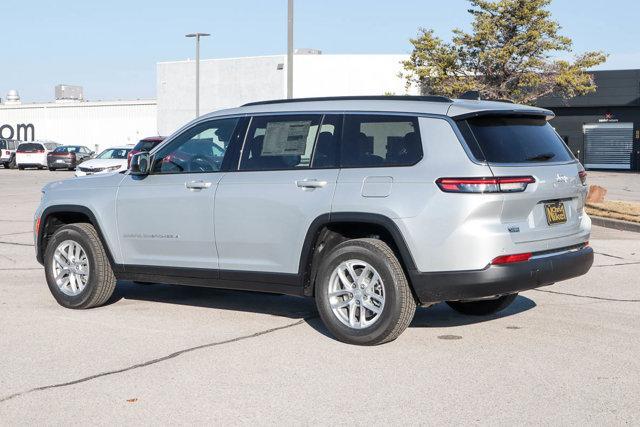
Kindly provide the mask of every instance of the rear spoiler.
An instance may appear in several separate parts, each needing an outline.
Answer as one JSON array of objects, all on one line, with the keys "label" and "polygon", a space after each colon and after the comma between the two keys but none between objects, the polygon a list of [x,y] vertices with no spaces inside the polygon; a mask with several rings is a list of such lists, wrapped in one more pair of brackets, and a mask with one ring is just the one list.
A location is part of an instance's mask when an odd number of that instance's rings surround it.
[{"label": "rear spoiler", "polygon": [[504,110],[482,110],[460,114],[459,115],[451,116],[453,120],[462,120],[482,116],[504,116],[527,117],[536,117],[543,118],[548,121],[552,119],[556,116],[551,110],[541,109],[506,109]]}]

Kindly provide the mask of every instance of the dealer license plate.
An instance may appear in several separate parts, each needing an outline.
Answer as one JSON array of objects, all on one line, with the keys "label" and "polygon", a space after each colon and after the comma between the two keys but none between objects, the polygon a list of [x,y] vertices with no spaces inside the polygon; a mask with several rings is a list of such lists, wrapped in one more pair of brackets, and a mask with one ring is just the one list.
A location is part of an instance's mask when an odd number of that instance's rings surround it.
[{"label": "dealer license plate", "polygon": [[551,203],[545,203],[544,205],[546,217],[548,225],[550,225],[566,223],[567,219],[565,208],[563,202],[555,202]]}]

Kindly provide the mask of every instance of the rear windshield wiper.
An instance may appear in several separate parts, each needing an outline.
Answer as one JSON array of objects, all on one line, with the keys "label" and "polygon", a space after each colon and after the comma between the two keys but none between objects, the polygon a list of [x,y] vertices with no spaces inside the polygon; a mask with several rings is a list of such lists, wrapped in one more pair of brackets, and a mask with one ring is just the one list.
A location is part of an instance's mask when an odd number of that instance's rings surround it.
[{"label": "rear windshield wiper", "polygon": [[551,159],[556,156],[555,155],[554,153],[542,153],[531,157],[529,157],[525,160],[530,161],[546,161]]}]

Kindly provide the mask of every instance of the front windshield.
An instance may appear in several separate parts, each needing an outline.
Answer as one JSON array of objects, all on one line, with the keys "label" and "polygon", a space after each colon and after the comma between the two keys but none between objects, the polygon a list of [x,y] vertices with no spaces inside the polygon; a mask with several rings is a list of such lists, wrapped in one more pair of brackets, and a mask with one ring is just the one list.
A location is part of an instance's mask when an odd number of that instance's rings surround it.
[{"label": "front windshield", "polygon": [[117,149],[111,148],[113,149],[108,149],[99,154],[96,158],[101,159],[117,159],[126,160],[129,152],[132,150],[130,149]]}]

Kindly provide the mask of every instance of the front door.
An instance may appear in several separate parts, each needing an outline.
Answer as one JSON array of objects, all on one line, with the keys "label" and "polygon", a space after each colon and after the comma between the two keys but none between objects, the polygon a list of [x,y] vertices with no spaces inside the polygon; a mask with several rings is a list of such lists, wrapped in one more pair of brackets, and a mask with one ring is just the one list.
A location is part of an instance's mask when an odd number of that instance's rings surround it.
[{"label": "front door", "polygon": [[341,115],[302,114],[292,115],[254,116],[247,133],[238,171],[226,174],[221,181],[216,194],[215,221],[216,241],[220,260],[221,278],[225,273],[242,272],[297,273],[303,244],[308,228],[316,217],[330,212],[338,174],[336,148],[341,126]]},{"label": "front door", "polygon": [[219,266],[215,244],[214,223],[214,197],[217,186],[224,173],[221,169],[227,146],[239,119],[229,118],[199,122],[166,143],[152,155],[153,161],[151,172],[148,176],[142,177],[127,175],[120,185],[117,200],[117,212],[118,230],[124,263],[130,265],[215,269]]}]

